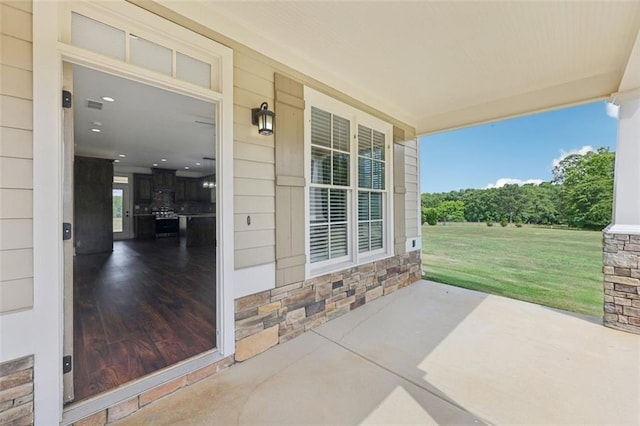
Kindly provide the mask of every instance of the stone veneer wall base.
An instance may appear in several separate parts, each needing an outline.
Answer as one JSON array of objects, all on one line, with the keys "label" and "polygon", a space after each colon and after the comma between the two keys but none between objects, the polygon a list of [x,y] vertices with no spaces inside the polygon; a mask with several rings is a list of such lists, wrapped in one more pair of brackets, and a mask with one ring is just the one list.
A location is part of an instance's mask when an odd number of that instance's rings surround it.
[{"label": "stone veneer wall base", "polygon": [[235,301],[236,361],[244,361],[278,344],[283,343],[325,322],[345,314],[351,310],[421,279],[421,258],[419,250],[373,262],[334,273],[291,284],[240,298]]},{"label": "stone veneer wall base", "polygon": [[9,425],[16,426],[33,425],[34,421],[33,410],[34,393],[33,392],[33,371],[34,357],[32,355],[5,362],[0,364],[0,425]]},{"label": "stone veneer wall base", "polygon": [[604,326],[633,333],[640,334],[640,235],[614,234],[610,233],[605,230],[603,234],[604,311]]}]

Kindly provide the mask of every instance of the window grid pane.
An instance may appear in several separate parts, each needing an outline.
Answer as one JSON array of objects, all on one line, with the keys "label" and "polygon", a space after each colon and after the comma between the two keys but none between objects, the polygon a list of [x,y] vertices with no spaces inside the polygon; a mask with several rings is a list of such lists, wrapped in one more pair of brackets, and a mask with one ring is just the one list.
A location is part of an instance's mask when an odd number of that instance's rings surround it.
[{"label": "window grid pane", "polygon": [[311,114],[312,125],[311,130],[311,144],[317,145],[329,148],[331,145],[331,114],[327,112],[314,107],[312,107]]},{"label": "window grid pane", "polygon": [[360,188],[385,189],[385,134],[371,129],[362,125],[358,125],[358,184]]},{"label": "window grid pane", "polygon": [[310,188],[310,220],[312,224],[321,223],[326,223],[328,220],[328,189],[324,188]]},{"label": "window grid pane", "polygon": [[372,146],[373,158],[379,160],[385,160],[385,134],[374,130],[373,133],[373,144]]},{"label": "window grid pane", "polygon": [[385,163],[380,161],[372,160],[372,184],[370,187],[374,189],[385,189],[385,184],[384,180],[385,176]]},{"label": "window grid pane", "polygon": [[328,225],[318,225],[316,226],[311,226],[310,233],[310,239],[311,243],[310,248],[310,257],[312,263],[329,259],[329,237],[328,239],[329,229]]},{"label": "window grid pane", "polygon": [[76,46],[82,47],[91,51],[124,61],[125,59],[126,40],[124,31],[87,17],[73,12],[71,19],[71,43]]},{"label": "window grid pane", "polygon": [[347,202],[347,190],[338,190],[330,189],[329,192],[330,201],[329,210],[329,218],[330,222],[342,222],[346,223],[348,221],[347,212],[348,205]]},{"label": "window grid pane", "polygon": [[359,253],[366,252],[370,250],[369,245],[370,238],[369,237],[369,223],[365,222],[358,225],[358,245]]},{"label": "window grid pane", "polygon": [[359,191],[358,196],[358,217],[359,221],[365,221],[369,219],[369,210],[370,206],[369,197],[369,192]]},{"label": "window grid pane", "polygon": [[172,75],[172,50],[158,44],[136,36],[134,39],[133,35],[130,40],[130,63],[167,75]]},{"label": "window grid pane", "polygon": [[337,151],[333,151],[333,161],[332,168],[333,172],[332,177],[332,184],[338,186],[349,186],[350,178],[350,169],[349,165],[350,159],[350,155]]},{"label": "window grid pane", "polygon": [[372,141],[371,134],[371,129],[368,128],[362,125],[358,125],[358,153],[360,156],[371,157],[372,152],[371,151],[372,146],[371,141]]},{"label": "window grid pane", "polygon": [[203,87],[211,88],[211,64],[199,60],[179,52],[176,52],[176,77]]},{"label": "window grid pane", "polygon": [[358,183],[360,188],[372,188],[372,163],[371,165],[372,160],[365,158],[360,157],[358,163]]},{"label": "window grid pane", "polygon": [[318,184],[331,184],[331,150],[316,147],[312,147],[311,172],[311,182]]},{"label": "window grid pane", "polygon": [[383,221],[375,221],[370,223],[370,249],[375,250],[383,248]]},{"label": "window grid pane", "polygon": [[384,216],[383,209],[383,193],[371,191],[358,191],[358,247],[359,253],[381,249],[384,247],[384,225],[383,220]]},{"label": "window grid pane", "polygon": [[383,215],[382,206],[382,193],[372,192],[370,195],[370,215],[369,220],[382,220]]},{"label": "window grid pane", "polygon": [[350,121],[341,117],[334,115],[333,118],[333,147],[334,149],[346,152],[350,152]]},{"label": "window grid pane", "polygon": [[331,238],[330,245],[330,258],[335,258],[339,257],[346,256],[348,252],[348,227],[346,223],[342,224],[330,224],[330,234]]}]

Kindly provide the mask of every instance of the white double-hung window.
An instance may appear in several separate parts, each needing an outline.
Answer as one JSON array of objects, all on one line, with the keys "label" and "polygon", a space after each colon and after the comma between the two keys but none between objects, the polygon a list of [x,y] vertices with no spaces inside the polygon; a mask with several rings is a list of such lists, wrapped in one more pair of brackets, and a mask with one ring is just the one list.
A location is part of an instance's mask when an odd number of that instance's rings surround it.
[{"label": "white double-hung window", "polygon": [[305,138],[307,190],[307,276],[313,276],[372,261],[392,254],[392,227],[390,185],[392,126],[363,112],[305,87]]}]

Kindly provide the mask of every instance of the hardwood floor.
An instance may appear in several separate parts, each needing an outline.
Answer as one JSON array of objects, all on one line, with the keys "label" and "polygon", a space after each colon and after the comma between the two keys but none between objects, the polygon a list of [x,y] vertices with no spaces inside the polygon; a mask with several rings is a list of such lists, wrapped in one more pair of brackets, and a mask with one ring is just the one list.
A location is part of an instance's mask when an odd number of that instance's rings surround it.
[{"label": "hardwood floor", "polygon": [[75,401],[79,401],[118,386],[215,347],[215,247],[186,247],[180,244],[178,238],[165,238],[156,240],[137,240],[115,241],[113,253],[76,256],[74,260],[74,377]]}]

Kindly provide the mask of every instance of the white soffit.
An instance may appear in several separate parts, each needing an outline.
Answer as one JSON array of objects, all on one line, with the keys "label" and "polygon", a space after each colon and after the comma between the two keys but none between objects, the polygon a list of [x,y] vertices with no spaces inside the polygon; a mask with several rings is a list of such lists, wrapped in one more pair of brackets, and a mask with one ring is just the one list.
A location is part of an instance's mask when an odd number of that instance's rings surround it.
[{"label": "white soffit", "polygon": [[[640,28],[640,2],[604,1],[576,2],[415,2],[393,1],[371,2],[269,1],[223,1],[177,2],[167,1],[166,6],[270,57],[333,87],[415,127],[419,135],[602,98],[618,91]],[[627,73],[627,79],[638,79]]]}]

